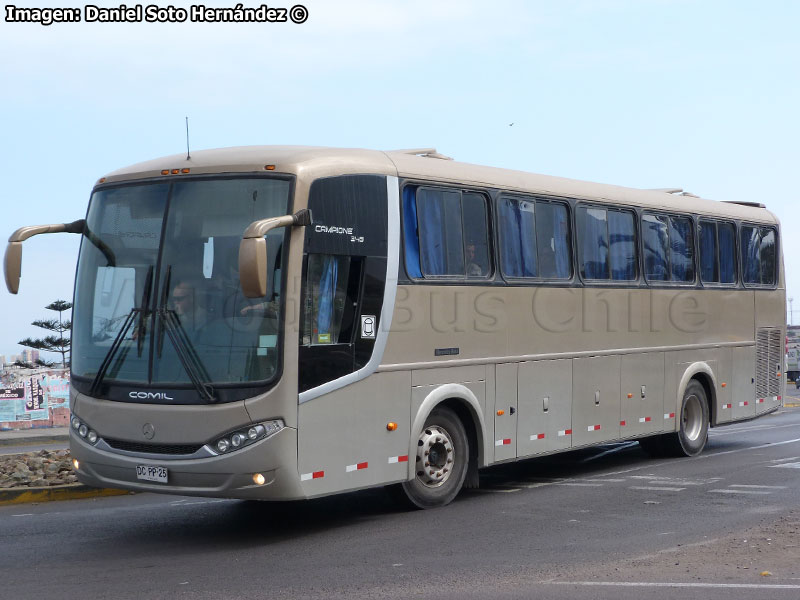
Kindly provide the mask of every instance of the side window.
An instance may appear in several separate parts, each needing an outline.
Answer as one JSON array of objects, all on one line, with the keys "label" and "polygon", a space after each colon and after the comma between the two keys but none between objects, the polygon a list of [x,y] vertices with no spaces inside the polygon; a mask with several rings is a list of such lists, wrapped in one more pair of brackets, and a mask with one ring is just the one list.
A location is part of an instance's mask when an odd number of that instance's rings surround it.
[{"label": "side window", "polygon": [[358,282],[350,286],[351,257],[320,254],[310,254],[308,258],[307,277],[304,283],[303,306],[303,323],[301,331],[301,344],[308,345],[350,343],[350,331],[353,318],[353,305],[356,299]]},{"label": "side window", "polygon": [[559,202],[539,201],[528,198],[503,196],[498,201],[499,240],[502,273],[508,278],[529,278],[568,279],[571,274],[571,248],[567,207]]},{"label": "side window", "polygon": [[695,278],[694,261],[694,241],[692,221],[687,217],[674,217],[662,215],[645,214],[642,218],[643,240],[645,257],[645,274],[648,281],[694,282]]},{"label": "side window", "polygon": [[406,187],[404,191],[405,254],[408,273],[413,277],[433,277],[486,278],[490,273],[488,216],[486,198],[480,194],[447,189]]},{"label": "side window", "polygon": [[740,230],[743,273],[743,280],[745,284],[762,285],[774,285],[776,281],[777,254],[776,243],[776,234],[774,229],[770,227],[760,227],[743,225]]},{"label": "side window", "polygon": [[700,278],[705,283],[716,283],[731,284],[736,282],[735,235],[735,226],[731,223],[701,220],[699,232],[700,260]]},{"label": "side window", "polygon": [[581,272],[584,279],[627,281],[637,279],[637,262],[635,246],[635,229],[633,212],[582,206],[577,209],[578,235],[580,251]]}]

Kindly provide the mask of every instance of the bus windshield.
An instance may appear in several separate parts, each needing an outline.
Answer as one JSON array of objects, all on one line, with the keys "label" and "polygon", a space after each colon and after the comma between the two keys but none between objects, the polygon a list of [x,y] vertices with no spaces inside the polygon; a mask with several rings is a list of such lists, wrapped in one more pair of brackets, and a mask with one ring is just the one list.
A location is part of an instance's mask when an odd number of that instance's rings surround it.
[{"label": "bus windshield", "polygon": [[94,384],[168,388],[196,388],[200,393],[197,401],[215,385],[266,383],[277,376],[282,325],[281,270],[286,229],[275,229],[268,236],[268,289],[265,298],[247,299],[239,286],[238,251],[243,232],[252,221],[286,214],[289,208],[291,180],[265,177],[232,177],[123,185],[99,189],[92,196],[86,222],[86,238],[81,246],[76,282],[72,350],[72,372],[75,379],[94,380]]}]

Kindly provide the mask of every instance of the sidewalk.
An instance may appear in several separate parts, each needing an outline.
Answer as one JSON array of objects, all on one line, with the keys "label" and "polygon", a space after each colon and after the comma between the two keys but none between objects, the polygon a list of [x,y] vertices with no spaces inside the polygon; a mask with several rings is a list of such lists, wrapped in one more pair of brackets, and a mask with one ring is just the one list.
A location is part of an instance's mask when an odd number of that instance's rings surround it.
[{"label": "sidewalk", "polygon": [[48,428],[17,430],[8,430],[0,431],[0,446],[44,444],[63,442],[65,449],[68,445],[69,427],[55,427],[53,428]]}]

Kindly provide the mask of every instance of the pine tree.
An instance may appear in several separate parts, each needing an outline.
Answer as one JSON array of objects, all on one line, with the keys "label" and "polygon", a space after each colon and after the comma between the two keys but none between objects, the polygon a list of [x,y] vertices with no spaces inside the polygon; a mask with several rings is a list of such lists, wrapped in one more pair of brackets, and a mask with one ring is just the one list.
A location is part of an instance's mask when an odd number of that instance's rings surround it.
[{"label": "pine tree", "polygon": [[[70,332],[72,321],[63,319],[63,313],[72,308],[72,303],[62,300],[56,300],[44,308],[58,313],[58,319],[37,320],[31,323],[35,326],[53,332],[54,335],[50,335],[37,339],[26,338],[18,342],[20,345],[48,352],[56,352],[62,354],[62,368],[68,366],[67,355],[70,351],[71,340],[64,332]],[[53,364],[43,361],[36,361],[40,364]]]}]

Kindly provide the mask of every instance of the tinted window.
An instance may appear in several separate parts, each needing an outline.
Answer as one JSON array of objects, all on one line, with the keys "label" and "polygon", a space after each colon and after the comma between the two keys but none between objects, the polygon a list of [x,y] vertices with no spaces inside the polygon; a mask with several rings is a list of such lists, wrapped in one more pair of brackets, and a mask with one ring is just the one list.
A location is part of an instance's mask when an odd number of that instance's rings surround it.
[{"label": "tinted window", "polygon": [[463,231],[465,245],[466,273],[468,278],[473,277],[482,278],[489,275],[490,268],[486,204],[485,199],[481,194],[465,193],[462,196],[463,222]]},{"label": "tinted window", "polygon": [[652,215],[643,215],[642,220],[642,234],[644,247],[645,273],[648,280],[659,281],[665,281],[669,280],[668,259],[669,240],[668,235],[667,217]]},{"label": "tinted window", "polygon": [[585,279],[614,280],[633,280],[637,277],[634,221],[633,214],[627,211],[611,210],[593,207],[578,207],[578,236],[581,253],[581,273]]},{"label": "tinted window", "polygon": [[603,209],[586,207],[579,207],[577,212],[578,236],[580,248],[581,274],[586,279],[609,279],[609,273],[608,250],[609,246],[607,220],[607,211]]},{"label": "tinted window", "polygon": [[427,188],[417,188],[409,186],[403,190],[403,215],[405,227],[405,244],[406,264],[409,275],[413,277],[452,277],[485,278],[490,274],[489,237],[486,199],[483,195],[455,190]]},{"label": "tinted window", "polygon": [[768,227],[742,226],[740,232],[743,272],[743,281],[747,284],[774,285],[776,280],[776,242],[774,229]]},{"label": "tinted window", "polygon": [[503,196],[498,202],[498,214],[500,237],[501,268],[505,277],[520,278],[538,277],[552,279],[565,279],[570,277],[571,271],[568,212],[566,206],[559,203]]},{"label": "tinted window", "polygon": [[694,245],[692,220],[686,217],[670,217],[662,215],[644,215],[642,218],[643,238],[645,257],[645,273],[648,280],[657,281],[691,282],[695,280],[694,263]]},{"label": "tinted window", "polygon": [[609,240],[609,256],[612,280],[632,280],[637,278],[637,263],[635,245],[635,233],[634,216],[631,212],[610,210],[608,214]]},{"label": "tinted window", "polygon": [[502,197],[498,203],[498,211],[500,235],[500,243],[501,265],[504,275],[511,277],[538,277],[535,217],[535,203],[529,200],[506,197]]},{"label": "tinted window", "polygon": [[735,229],[733,224],[729,223],[718,223],[717,229],[718,235],[719,257],[719,274],[721,283],[736,283],[736,264],[735,241]]},{"label": "tinted window", "polygon": [[700,272],[701,280],[706,283],[734,283],[736,279],[734,228],[732,223],[720,223],[709,221],[700,221],[700,239],[699,237],[700,255]]},{"label": "tinted window", "polygon": [[690,218],[680,217],[669,217],[670,258],[671,266],[671,281],[690,282],[695,280],[693,261],[694,247],[692,225]]},{"label": "tinted window", "polygon": [[700,226],[700,274],[702,282],[719,282],[718,258],[717,245],[717,238],[716,223],[701,221]]},{"label": "tinted window", "polygon": [[570,247],[569,238],[568,215],[566,205],[548,202],[537,202],[535,215],[537,251],[539,270],[539,276],[544,278],[559,279],[569,278],[571,270],[570,265]]}]

